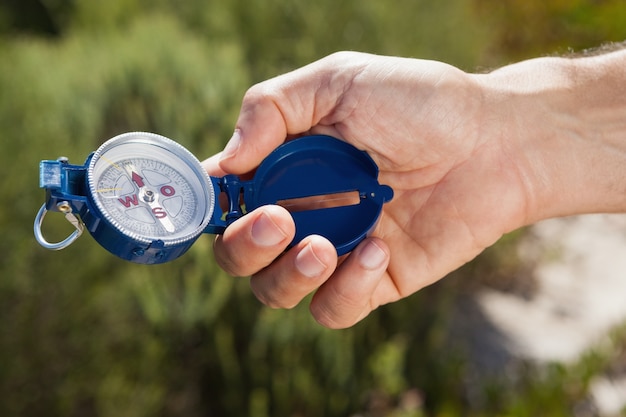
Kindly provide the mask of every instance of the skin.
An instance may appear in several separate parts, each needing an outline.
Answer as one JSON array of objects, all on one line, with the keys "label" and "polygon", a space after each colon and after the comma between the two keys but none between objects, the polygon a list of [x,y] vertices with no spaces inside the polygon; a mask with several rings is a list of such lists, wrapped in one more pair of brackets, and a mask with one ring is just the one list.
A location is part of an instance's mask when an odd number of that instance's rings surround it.
[{"label": "skin", "polygon": [[585,58],[543,58],[517,63],[487,74],[470,74],[440,62],[346,52],[336,53],[292,72],[255,85],[245,94],[234,134],[224,151],[203,162],[210,175],[244,174],[254,169],[271,151],[286,140],[305,134],[329,134],[368,152],[380,167],[380,182],[392,186],[396,196],[385,206],[377,229],[348,256],[338,260],[334,247],[321,236],[310,236],[286,252],[295,230],[289,212],[278,206],[261,207],[235,222],[214,243],[215,259],[232,276],[251,276],[251,289],[260,301],[273,308],[292,308],[313,291],[310,312],[319,323],[330,328],[350,327],[381,305],[405,298],[468,262],[508,232],[543,219],[582,213],[625,211],[626,202],[626,50]]}]

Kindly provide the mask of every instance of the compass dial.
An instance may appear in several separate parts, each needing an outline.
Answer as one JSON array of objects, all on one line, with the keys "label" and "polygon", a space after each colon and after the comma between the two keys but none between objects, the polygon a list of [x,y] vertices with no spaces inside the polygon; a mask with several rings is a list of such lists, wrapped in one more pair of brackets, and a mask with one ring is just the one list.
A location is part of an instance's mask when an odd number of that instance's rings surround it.
[{"label": "compass dial", "polygon": [[109,222],[122,233],[139,241],[149,243],[155,240],[162,240],[167,247],[197,237],[208,224],[214,209],[214,191],[208,176],[196,158],[187,150],[175,142],[155,134],[132,132],[134,133],[119,136],[101,146],[91,160],[88,172],[88,182],[92,198],[98,208]]}]

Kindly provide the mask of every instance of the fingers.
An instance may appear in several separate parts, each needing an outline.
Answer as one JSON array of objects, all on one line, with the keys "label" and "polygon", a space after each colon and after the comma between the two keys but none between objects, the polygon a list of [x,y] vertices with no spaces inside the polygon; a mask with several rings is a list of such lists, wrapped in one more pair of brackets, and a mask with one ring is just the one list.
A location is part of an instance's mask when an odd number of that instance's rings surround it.
[{"label": "fingers", "polygon": [[273,264],[252,277],[250,282],[252,291],[261,302],[273,308],[291,308],[297,305],[302,299],[320,286],[331,276],[337,264],[337,257],[336,250],[330,242],[321,236],[312,235],[304,239]]},{"label": "fingers", "polygon": [[293,308],[306,296],[316,290],[310,306],[311,313],[320,324],[330,328],[344,328],[352,326],[370,313],[378,305],[373,305],[374,295],[384,277],[389,261],[389,250],[382,240],[373,238],[364,242],[337,268],[336,250],[327,240],[319,236],[309,236],[293,248],[272,265],[252,277],[251,287],[258,300],[273,308]]},{"label": "fingers", "polygon": [[380,239],[370,238],[363,242],[352,252],[335,272],[332,277],[323,284],[314,295],[311,303],[310,310],[315,319],[321,324],[330,328],[348,328],[362,319],[378,306],[373,304],[375,293],[382,281],[386,276],[386,271],[390,258],[388,246]]},{"label": "fingers", "polygon": [[251,276],[251,288],[259,300],[270,307],[279,308],[291,308],[298,304],[303,298],[324,283],[337,267],[337,252],[333,245],[326,239],[320,236],[308,236],[283,255],[284,250],[292,240],[295,233],[295,228],[290,215],[286,210],[278,206],[264,206],[248,214],[228,227],[224,235],[216,238],[214,252],[218,264],[228,273],[235,276]]},{"label": "fingers", "polygon": [[264,268],[282,254],[292,240],[295,234],[295,226],[289,212],[280,206],[271,205],[261,207],[249,213],[229,226],[223,235],[217,237],[214,244],[214,253],[217,263],[229,274],[235,276],[246,276],[251,275]]},{"label": "fingers", "polygon": [[252,276],[250,281],[251,289],[261,302],[273,308],[292,308],[309,294],[317,290],[312,300],[310,308],[312,314],[319,323],[330,328],[341,328],[350,327],[370,313],[377,305],[373,304],[375,293],[384,278],[389,261],[389,250],[382,240],[375,238],[368,239],[361,244],[337,267],[338,260],[335,247],[326,239],[315,235],[309,236],[285,252],[295,233],[293,222],[288,212],[279,206],[265,206],[253,211],[227,228],[225,234],[216,238],[214,251],[217,262],[228,273],[235,276]]}]

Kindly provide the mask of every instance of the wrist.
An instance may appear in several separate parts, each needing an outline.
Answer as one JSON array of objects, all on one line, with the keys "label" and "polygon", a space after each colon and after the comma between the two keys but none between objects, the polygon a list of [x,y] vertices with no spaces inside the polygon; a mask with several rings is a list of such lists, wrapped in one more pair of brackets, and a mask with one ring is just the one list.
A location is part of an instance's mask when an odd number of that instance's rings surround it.
[{"label": "wrist", "polygon": [[518,172],[527,204],[525,224],[551,217],[596,212],[626,212],[626,50],[595,57],[570,59],[564,58],[541,58],[508,66],[489,74],[476,76],[483,88],[487,123],[485,129],[491,138],[497,140],[506,156]]}]

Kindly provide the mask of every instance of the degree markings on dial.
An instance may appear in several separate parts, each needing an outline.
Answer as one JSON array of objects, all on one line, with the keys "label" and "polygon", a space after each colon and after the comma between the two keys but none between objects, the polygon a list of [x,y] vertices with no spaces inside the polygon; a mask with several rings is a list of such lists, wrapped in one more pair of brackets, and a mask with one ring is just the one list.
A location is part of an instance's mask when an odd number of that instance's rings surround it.
[{"label": "degree markings on dial", "polygon": [[100,158],[101,159],[108,163],[110,165],[121,171],[123,171],[123,169],[118,165],[114,162],[109,159],[103,155],[101,155]]}]

